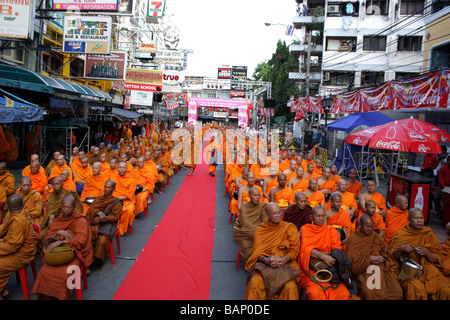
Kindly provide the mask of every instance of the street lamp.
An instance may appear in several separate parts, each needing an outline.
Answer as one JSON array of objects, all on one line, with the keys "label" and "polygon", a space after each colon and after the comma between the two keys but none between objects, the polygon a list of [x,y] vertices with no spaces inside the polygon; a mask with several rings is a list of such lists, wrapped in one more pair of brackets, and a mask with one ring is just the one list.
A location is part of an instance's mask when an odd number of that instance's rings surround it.
[{"label": "street lamp", "polygon": [[[287,30],[288,26],[286,24],[276,23],[271,23],[265,22],[265,24],[264,22],[265,26],[277,25],[284,26]],[[302,42],[293,32],[292,34],[301,44]]]},{"label": "street lamp", "polygon": [[332,96],[328,96],[322,99],[322,105],[325,115],[325,129],[324,134],[325,132],[324,139],[324,147],[326,150],[327,146],[327,126],[328,114],[331,109],[332,105],[334,100]]}]

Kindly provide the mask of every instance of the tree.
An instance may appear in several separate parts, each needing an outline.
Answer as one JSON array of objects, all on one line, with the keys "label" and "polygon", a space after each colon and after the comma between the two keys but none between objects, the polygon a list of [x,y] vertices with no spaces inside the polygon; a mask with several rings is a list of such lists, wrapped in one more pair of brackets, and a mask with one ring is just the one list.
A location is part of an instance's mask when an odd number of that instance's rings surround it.
[{"label": "tree", "polygon": [[297,71],[299,67],[297,59],[289,53],[289,48],[284,41],[278,40],[276,51],[275,51],[270,60],[265,60],[257,65],[253,74],[253,78],[258,81],[272,82],[272,97],[275,101],[275,116],[286,116],[286,118],[290,120],[294,118],[294,114],[291,114],[287,106],[288,101],[290,101],[291,97],[297,97],[300,93],[299,89],[295,82],[289,79],[289,72]]}]

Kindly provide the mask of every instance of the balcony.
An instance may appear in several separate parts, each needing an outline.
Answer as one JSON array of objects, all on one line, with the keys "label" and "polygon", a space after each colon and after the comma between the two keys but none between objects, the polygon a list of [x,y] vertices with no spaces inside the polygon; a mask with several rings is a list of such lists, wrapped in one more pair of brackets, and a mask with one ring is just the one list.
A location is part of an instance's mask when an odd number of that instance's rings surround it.
[{"label": "balcony", "polygon": [[[299,55],[300,54],[306,54],[308,50],[308,45],[306,44],[297,44],[295,45],[291,45],[290,48],[290,52],[293,54]],[[323,45],[319,45],[313,44],[311,46],[311,55],[322,55],[323,49]]]},{"label": "balcony", "polygon": [[[307,73],[293,72],[289,72],[289,79],[292,80],[304,80],[309,79],[309,81],[318,82],[322,81],[321,80],[321,73],[313,72],[315,73]],[[309,78],[308,76],[309,74]]]},{"label": "balcony", "polygon": [[319,7],[317,8],[313,8],[307,9],[306,14],[306,15],[297,16],[293,17],[292,22],[295,28],[300,28],[304,26],[310,25],[318,23],[322,23],[323,24],[325,20],[323,9],[323,7]]}]

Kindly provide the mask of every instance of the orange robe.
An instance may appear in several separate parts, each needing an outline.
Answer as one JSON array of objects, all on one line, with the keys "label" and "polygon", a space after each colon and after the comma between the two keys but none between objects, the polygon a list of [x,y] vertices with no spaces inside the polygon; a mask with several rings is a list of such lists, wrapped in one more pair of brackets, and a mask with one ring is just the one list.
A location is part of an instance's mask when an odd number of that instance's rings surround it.
[{"label": "orange robe", "polygon": [[159,180],[158,170],[156,166],[155,162],[151,161],[145,161],[145,162],[144,166],[152,170],[153,178],[153,179],[155,182]]},{"label": "orange robe", "polygon": [[15,184],[15,178],[11,173],[7,171],[7,172],[1,175],[0,176],[0,186],[2,186],[5,190],[7,196],[8,196],[14,193],[16,189]]},{"label": "orange robe", "polygon": [[297,175],[296,171],[293,171],[286,174],[286,180],[288,183],[290,179],[297,177]]},{"label": "orange robe", "polygon": [[68,179],[64,181],[63,182],[63,188],[67,189],[68,190],[72,190],[76,191],[76,185],[73,180],[69,179]]},{"label": "orange robe", "polygon": [[350,228],[351,224],[350,216],[348,212],[345,210],[341,208],[341,210],[337,213],[327,219],[327,224],[333,226],[333,227],[342,229],[343,228]]},{"label": "orange robe", "polygon": [[[319,180],[319,178],[318,174],[313,172],[314,173],[312,173],[305,177],[304,175],[305,179],[307,179],[308,181],[313,178],[314,178],[318,180]],[[305,175],[308,174],[307,172]]]},{"label": "orange robe", "polygon": [[39,192],[35,190],[30,190],[29,194],[25,194],[18,189],[17,193],[22,196],[24,207],[23,205],[23,210],[27,211],[31,218],[32,222],[40,225],[40,224],[44,218],[43,211],[43,206],[42,197]]},{"label": "orange robe", "polygon": [[446,277],[450,276],[450,237],[448,237],[445,242],[441,245],[441,253],[442,257],[440,261],[441,271]]},{"label": "orange robe", "polygon": [[329,225],[324,225],[320,226],[313,224],[307,224],[302,226],[300,233],[300,245],[299,263],[302,273],[299,280],[299,285],[305,289],[306,295],[308,300],[348,300],[350,297],[350,293],[344,283],[336,284],[328,282],[321,283],[322,286],[327,287],[331,287],[326,290],[322,289],[318,284],[311,280],[310,275],[314,276],[315,272],[314,270],[310,270],[310,257],[313,249],[320,251],[329,253],[334,249],[341,249],[341,241],[335,228]]},{"label": "orange robe", "polygon": [[278,187],[279,185],[277,178],[276,177],[273,179],[268,182],[267,181],[266,188],[266,194],[269,195],[270,195],[270,191],[274,188]]},{"label": "orange robe", "polygon": [[395,206],[386,211],[386,227],[385,240],[388,244],[390,240],[393,237],[396,232],[404,227],[408,224],[408,210],[401,210],[396,206]]},{"label": "orange robe", "polygon": [[55,165],[52,169],[50,173],[49,178],[50,179],[54,177],[60,177],[62,170],[66,169],[70,171],[69,178],[71,180],[73,179],[72,175],[72,171],[70,167],[67,165],[65,164],[62,166]]},{"label": "orange robe", "polygon": [[355,180],[352,184],[348,185],[346,191],[353,193],[355,196],[356,197],[360,194],[362,193],[363,184],[362,183]]},{"label": "orange robe", "polygon": [[278,204],[280,208],[284,208],[295,204],[295,192],[290,188],[286,187],[274,194],[274,202]]},{"label": "orange robe", "polygon": [[[30,169],[30,165],[26,166],[22,171],[22,175],[23,177],[27,176],[31,173]],[[39,172],[45,174],[45,170],[41,165],[39,171]]]},{"label": "orange robe", "polygon": [[123,207],[121,216],[119,220],[118,226],[119,234],[121,235],[125,234],[128,229],[128,226],[131,226],[134,220],[135,216],[135,198],[136,184],[134,180],[130,175],[126,174],[125,176],[116,175],[116,188],[113,194],[116,197],[120,197],[124,196],[128,198],[123,201]]},{"label": "orange robe", "polygon": [[316,191],[310,195],[307,199],[308,205],[312,206],[310,207],[312,208],[316,206],[320,206],[321,204],[325,205],[325,196],[322,192],[318,191]]},{"label": "orange robe", "polygon": [[[341,195],[342,199],[342,203],[341,207],[347,211],[354,207],[355,211],[355,213],[358,208],[355,198],[354,194],[347,191],[342,194]],[[325,205],[325,210],[327,210],[331,208],[330,200],[328,200]]]},{"label": "orange robe", "polygon": [[106,180],[112,180],[116,181],[115,180],[118,175],[118,173],[117,169],[108,169],[110,170],[106,170],[103,174],[104,175]]},{"label": "orange robe", "polygon": [[[232,194],[231,197],[231,201],[230,199],[229,207],[230,213],[235,214],[238,216],[240,212],[239,211],[238,202],[237,198],[236,200]],[[239,185],[244,186],[245,186],[249,183],[245,180],[241,180],[240,182],[239,180]]]},{"label": "orange robe", "polygon": [[316,174],[318,176],[322,176],[323,174],[323,169],[321,168],[314,167],[313,174]]},{"label": "orange robe", "polygon": [[316,167],[315,164],[315,162],[311,160],[312,161],[309,161],[305,159],[303,159],[301,163],[302,168],[303,168],[305,173],[307,172],[307,168],[309,163],[311,163],[314,165],[314,169]]},{"label": "orange robe", "polygon": [[137,168],[132,171],[131,176],[134,179],[135,183],[141,185],[144,189],[148,189],[141,192],[136,195],[135,200],[135,210],[136,214],[143,212],[148,205],[148,198],[153,191],[154,193],[155,183],[154,177],[152,169],[147,167],[142,168]]},{"label": "orange robe", "polygon": [[110,169],[110,164],[107,162],[100,162],[101,166],[101,172],[103,173],[108,170]]},{"label": "orange robe", "polygon": [[80,157],[76,157],[72,162],[71,167],[72,172],[76,174],[79,169],[82,168],[81,161],[79,158]]},{"label": "orange robe", "polygon": [[40,172],[36,174],[32,174],[30,171],[27,175],[23,175],[24,177],[26,176],[30,178],[31,180],[32,185],[31,190],[35,190],[39,192],[41,195],[43,198],[45,189],[48,184],[48,180],[46,174],[45,176],[45,172]]},{"label": "orange robe", "polygon": [[89,208],[89,205],[84,203],[84,200],[88,197],[96,197],[101,195],[104,194],[104,188],[106,180],[103,174],[98,175],[94,175],[92,174],[86,178],[83,191],[81,194],[80,199],[83,203],[83,214],[87,214],[86,213]]},{"label": "orange robe", "polygon": [[332,180],[330,179],[318,186],[318,190],[320,191],[321,190],[327,189],[331,191],[331,192],[335,192],[336,190],[336,183]]},{"label": "orange robe", "polygon": [[[251,273],[260,256],[263,255],[267,256],[276,255],[283,257],[288,255],[292,258],[288,265],[294,269],[299,270],[297,260],[300,245],[297,227],[293,224],[288,222],[282,221],[278,224],[272,224],[267,221],[260,224],[256,229],[254,235],[254,243],[251,255],[247,261],[245,269]],[[254,273],[248,280],[244,300],[263,300],[267,299],[290,300],[298,300],[298,291],[296,283],[297,278],[285,283],[280,292],[275,293],[272,297],[267,297],[267,294],[262,276],[258,273]]]},{"label": "orange robe", "polygon": [[290,159],[286,158],[286,159],[279,163],[279,172],[283,172],[289,169],[290,167],[290,163],[292,159]]},{"label": "orange robe", "polygon": [[306,191],[308,188],[309,182],[307,179],[303,178],[301,180],[292,185],[291,184],[291,189],[295,190],[293,191],[299,193]]},{"label": "orange robe", "polygon": [[337,186],[338,181],[341,180],[341,176],[340,176],[337,174],[336,174],[331,178],[329,179],[333,180],[336,184]]},{"label": "orange robe", "polygon": [[[370,200],[374,201],[377,207],[376,210],[376,212],[383,210],[387,211],[386,202],[384,198],[380,193],[376,192],[375,191],[374,195],[369,198],[366,199],[366,202]],[[363,210],[360,208],[355,212],[355,216],[357,217],[363,214],[364,214]]]}]

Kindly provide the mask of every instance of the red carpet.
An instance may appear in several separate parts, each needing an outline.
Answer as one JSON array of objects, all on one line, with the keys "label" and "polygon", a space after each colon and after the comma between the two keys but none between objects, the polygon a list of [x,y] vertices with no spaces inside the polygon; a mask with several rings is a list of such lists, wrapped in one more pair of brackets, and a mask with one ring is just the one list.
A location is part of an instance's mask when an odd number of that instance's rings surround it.
[{"label": "red carpet", "polygon": [[186,176],[177,193],[142,251],[113,298],[115,300],[209,300],[211,262],[213,250],[215,214],[216,188],[216,179],[208,175],[208,164],[198,164],[194,176]]}]

